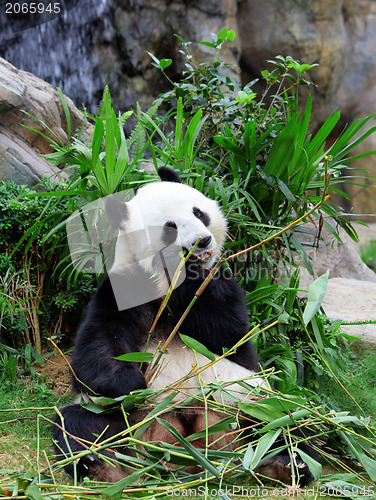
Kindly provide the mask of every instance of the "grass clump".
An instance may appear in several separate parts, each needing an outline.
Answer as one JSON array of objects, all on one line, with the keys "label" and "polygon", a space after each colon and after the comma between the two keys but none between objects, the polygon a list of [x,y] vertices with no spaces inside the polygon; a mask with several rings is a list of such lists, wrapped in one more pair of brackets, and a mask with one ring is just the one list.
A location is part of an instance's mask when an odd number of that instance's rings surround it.
[{"label": "grass clump", "polygon": [[47,466],[46,453],[51,454],[51,425],[50,420],[54,418],[54,406],[59,405],[67,401],[67,397],[63,397],[50,389],[42,379],[28,378],[21,377],[16,383],[11,383],[5,378],[0,385],[0,468],[1,472],[0,477],[16,475],[31,468],[35,468],[38,462],[41,466]]}]

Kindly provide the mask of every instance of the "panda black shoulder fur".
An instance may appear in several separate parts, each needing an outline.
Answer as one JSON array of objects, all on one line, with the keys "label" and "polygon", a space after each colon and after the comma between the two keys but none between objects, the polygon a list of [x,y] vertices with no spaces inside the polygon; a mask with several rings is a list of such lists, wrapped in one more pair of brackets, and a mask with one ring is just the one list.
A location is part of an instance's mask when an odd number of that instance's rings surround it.
[{"label": "panda black shoulder fur", "polygon": [[[143,240],[140,236],[146,225],[161,228],[159,248],[191,249],[200,236],[200,241],[185,267],[185,279],[174,291],[164,312],[158,321],[148,350],[152,352],[159,342],[164,342],[193,298],[195,293],[220,255],[226,235],[226,221],[217,203],[182,182],[175,172],[167,168],[160,168],[159,172],[162,182],[151,183],[141,188],[133,199],[124,205],[111,197],[107,199],[106,209],[111,223],[120,230],[116,248],[114,264],[110,273],[99,286],[88,307],[87,315],[77,334],[71,365],[77,378],[73,378],[73,388],[78,393],[100,395],[115,398],[146,387],[144,375],[137,363],[120,361],[113,359],[121,354],[144,350],[148,333],[161,304],[161,298],[120,310],[113,289],[114,283],[122,283],[129,278],[129,269],[137,268],[137,279],[145,282],[158,295],[167,291],[168,281],[160,260],[151,255],[141,260]],[[248,331],[248,316],[243,291],[223,267],[216,278],[210,282],[180,327],[179,333],[193,337],[218,356],[236,344]],[[85,442],[93,442],[99,434],[104,440],[124,430],[124,416],[120,413],[96,414],[86,410],[78,404],[70,404],[60,410],[64,417],[65,437],[58,419],[54,429],[54,441],[58,455],[69,456],[67,442],[74,453],[85,448],[74,436]],[[203,371],[202,375],[205,382],[216,380],[227,382],[252,376],[259,370],[257,355],[251,343],[247,341],[230,356],[215,363],[215,369]],[[187,374],[197,360],[190,349],[186,348],[176,335],[169,347],[167,366],[154,381],[151,387],[163,389]],[[108,481],[116,481],[130,472],[125,465],[113,468],[93,453],[80,459],[77,465],[78,477],[89,476]],[[202,407],[185,411],[184,415],[169,413],[166,419],[183,435],[192,434],[206,427]],[[291,481],[290,458],[286,452],[268,461],[259,472],[287,483]],[[142,437],[142,440],[174,442],[171,434],[155,422]],[[297,459],[302,486],[310,481],[310,474],[307,465]],[[214,423],[221,416],[209,411],[209,422]],[[256,386],[264,382],[254,376],[249,382]],[[239,393],[246,390],[235,384],[229,388]],[[67,465],[66,471],[73,475],[73,465]],[[306,445],[304,451],[312,456],[314,452]],[[131,419],[141,418],[135,411]],[[205,361],[198,356],[198,362]],[[160,278],[155,280],[156,272]],[[129,289],[126,294],[132,296]]]}]

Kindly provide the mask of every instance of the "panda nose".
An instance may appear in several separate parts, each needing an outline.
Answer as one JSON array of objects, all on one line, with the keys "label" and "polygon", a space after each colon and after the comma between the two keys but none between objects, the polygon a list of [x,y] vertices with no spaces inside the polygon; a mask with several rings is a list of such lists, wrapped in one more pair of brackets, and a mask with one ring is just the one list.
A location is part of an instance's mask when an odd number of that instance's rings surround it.
[{"label": "panda nose", "polygon": [[[210,243],[212,239],[212,236],[209,235],[201,239],[197,245],[197,247],[203,249],[201,248],[206,248]],[[195,241],[193,244],[194,245]]]}]

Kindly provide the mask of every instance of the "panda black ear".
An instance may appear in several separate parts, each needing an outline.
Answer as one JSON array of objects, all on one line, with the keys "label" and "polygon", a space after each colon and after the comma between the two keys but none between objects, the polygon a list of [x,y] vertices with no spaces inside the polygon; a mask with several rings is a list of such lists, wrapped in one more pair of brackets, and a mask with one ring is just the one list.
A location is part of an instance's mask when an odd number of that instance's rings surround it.
[{"label": "panda black ear", "polygon": [[161,167],[158,169],[158,173],[162,181],[172,182],[179,183],[183,183],[183,182],[179,176],[174,170],[167,167]]},{"label": "panda black ear", "polygon": [[105,208],[107,216],[110,222],[114,229],[119,229],[122,222],[128,219],[128,209],[126,204],[121,202],[113,196],[109,196],[105,198]]}]

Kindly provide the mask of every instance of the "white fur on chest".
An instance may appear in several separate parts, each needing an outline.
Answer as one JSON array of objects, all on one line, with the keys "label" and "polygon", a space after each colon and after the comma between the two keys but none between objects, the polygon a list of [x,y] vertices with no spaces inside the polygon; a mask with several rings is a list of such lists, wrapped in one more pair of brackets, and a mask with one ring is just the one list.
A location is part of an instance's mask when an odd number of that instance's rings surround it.
[{"label": "white fur on chest", "polygon": [[[151,382],[151,387],[157,390],[167,389],[156,400],[162,399],[175,388],[179,388],[179,394],[174,400],[182,399],[187,395],[197,393],[200,385],[203,386],[213,383],[223,383],[234,382],[226,386],[226,390],[238,400],[243,401],[254,393],[241,386],[237,381],[246,379],[245,382],[255,388],[259,386],[266,386],[266,382],[261,378],[256,376],[254,371],[249,370],[235,363],[227,358],[221,359],[201,372],[201,368],[210,363],[209,359],[186,346],[182,342],[179,338],[175,338],[170,344],[168,348],[168,354],[164,354],[162,367],[159,373]],[[219,402],[228,405],[234,405],[233,401],[221,391],[216,391],[214,395],[215,399]],[[149,346],[148,351],[153,352],[156,347],[156,343],[152,342]],[[200,372],[198,375],[192,375],[184,380],[184,378],[194,370],[195,373]],[[179,380],[180,384],[176,384]]]}]

